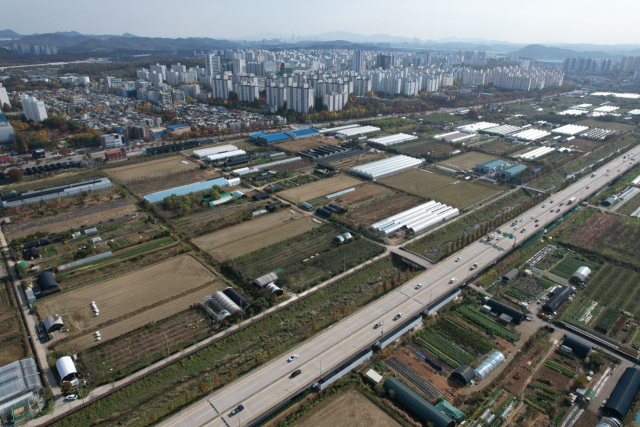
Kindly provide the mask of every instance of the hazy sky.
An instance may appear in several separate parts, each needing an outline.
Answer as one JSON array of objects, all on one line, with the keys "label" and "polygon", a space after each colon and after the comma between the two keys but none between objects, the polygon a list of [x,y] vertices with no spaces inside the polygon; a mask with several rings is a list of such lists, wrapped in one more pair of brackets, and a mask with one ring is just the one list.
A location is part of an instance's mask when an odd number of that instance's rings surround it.
[{"label": "hazy sky", "polygon": [[0,29],[10,29],[22,34],[42,33],[73,30],[88,34],[119,34],[129,32],[139,36],[160,37],[192,37],[237,38],[260,33],[315,35],[332,31],[346,31],[364,35],[385,34],[434,40],[447,37],[468,38],[481,38],[522,43],[582,43],[607,44],[640,43],[637,20],[640,15],[640,0],[603,1],[595,0],[333,0],[316,1],[302,0],[110,0],[105,2],[94,0],[0,0]]}]

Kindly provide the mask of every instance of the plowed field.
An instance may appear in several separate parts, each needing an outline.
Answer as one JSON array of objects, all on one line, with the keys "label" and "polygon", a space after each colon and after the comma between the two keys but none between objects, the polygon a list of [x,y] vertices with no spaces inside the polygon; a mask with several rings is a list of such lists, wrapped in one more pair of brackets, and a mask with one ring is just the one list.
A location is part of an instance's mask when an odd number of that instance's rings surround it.
[{"label": "plowed field", "polygon": [[362,183],[362,181],[346,175],[340,175],[335,177],[318,181],[305,185],[284,191],[278,194],[282,197],[293,203],[304,202],[302,201],[310,200],[349,188]]}]

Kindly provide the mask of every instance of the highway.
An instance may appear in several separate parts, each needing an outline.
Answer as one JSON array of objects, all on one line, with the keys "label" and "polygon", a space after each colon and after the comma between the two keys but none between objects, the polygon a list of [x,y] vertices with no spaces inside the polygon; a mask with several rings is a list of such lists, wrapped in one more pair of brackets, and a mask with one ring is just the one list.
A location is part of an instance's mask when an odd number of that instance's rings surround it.
[{"label": "highway", "polygon": [[[378,322],[384,322],[383,328],[388,331],[394,326],[394,316],[401,312],[404,318],[420,312],[432,300],[464,282],[474,272],[470,269],[475,262],[479,264],[478,270],[495,262],[497,258],[513,247],[514,242],[520,242],[554,220],[628,169],[631,161],[620,156],[598,169],[595,177],[587,176],[548,198],[518,217],[499,227],[501,231],[512,233],[517,241],[506,238],[476,241],[400,286],[383,297],[338,322],[331,327],[291,349],[290,353],[277,356],[269,362],[172,417],[161,424],[166,427],[197,427],[201,426],[222,427],[242,425],[258,416],[296,391],[306,387],[320,377],[321,371],[325,372],[372,343],[381,335],[382,329],[372,328]],[[244,404],[245,410],[232,417],[229,412],[239,404]],[[301,369],[302,373],[293,379],[289,376],[295,369]],[[286,358],[295,353],[299,354],[299,358],[289,363]],[[566,205],[571,196],[578,198],[572,205]],[[509,224],[517,220],[517,231]],[[421,290],[414,289],[418,283],[422,284]],[[539,228],[535,227],[535,219],[539,219]]]}]

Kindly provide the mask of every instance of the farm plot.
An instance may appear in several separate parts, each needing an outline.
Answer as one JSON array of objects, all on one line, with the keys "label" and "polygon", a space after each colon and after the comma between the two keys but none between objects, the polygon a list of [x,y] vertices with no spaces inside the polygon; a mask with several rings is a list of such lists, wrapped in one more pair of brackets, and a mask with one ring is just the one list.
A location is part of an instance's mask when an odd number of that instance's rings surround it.
[{"label": "farm plot", "polygon": [[636,128],[635,125],[613,122],[600,121],[593,119],[587,119],[575,123],[576,125],[593,127],[598,128],[614,130],[618,131],[627,132]]},{"label": "farm plot", "polygon": [[595,141],[582,139],[575,139],[565,144],[564,143],[563,147],[571,148],[579,150],[586,152],[591,151],[601,146],[602,142]]},{"label": "farm plot", "polygon": [[[207,268],[189,255],[183,255],[167,261],[141,269],[123,276],[79,288],[71,291],[58,294],[40,301],[38,306],[44,318],[54,314],[59,314],[66,320],[65,324],[70,326],[73,331],[87,331],[109,322],[121,322],[125,325],[129,317],[142,309],[166,303],[175,298],[215,280],[216,276]],[[94,300],[100,312],[100,316],[95,316],[90,306]],[[173,313],[165,312],[165,316]]]},{"label": "farm plot", "polygon": [[616,213],[624,215],[631,215],[640,208],[640,193],[635,195],[630,199],[623,204],[620,208],[616,209]]},{"label": "farm plot", "polygon": [[151,192],[174,188],[175,187],[208,180],[219,177],[220,173],[213,169],[202,170],[198,168],[189,168],[185,170],[181,170],[152,177],[146,177],[142,176],[138,178],[129,180],[125,185],[131,192],[137,195],[143,195]]},{"label": "farm plot", "polygon": [[273,244],[318,226],[309,218],[304,216],[291,221],[292,216],[287,210],[259,217],[254,220],[250,221],[193,239],[193,243],[203,250],[207,251],[220,261],[234,258],[254,251],[265,246]]},{"label": "farm plot", "polygon": [[296,426],[301,427],[315,427],[321,425],[345,426],[354,427],[397,427],[401,425],[392,418],[380,408],[356,390],[352,390],[344,394],[340,394],[337,398],[333,399],[326,405],[321,404],[319,408],[311,411],[296,421]]},{"label": "farm plot", "polygon": [[594,263],[579,259],[573,256],[567,256],[558,264],[550,272],[568,280],[577,270],[579,268],[583,266],[588,267],[593,272],[597,271],[598,266]]},{"label": "farm plot", "polygon": [[499,336],[512,343],[519,341],[520,337],[518,333],[501,325],[475,308],[468,306],[462,306],[458,309],[458,313],[467,321],[479,328],[490,334]]},{"label": "farm plot", "polygon": [[385,185],[427,199],[432,200],[452,206],[462,210],[469,207],[498,193],[502,189],[495,185],[487,186],[476,183],[472,183],[464,181],[459,181],[451,177],[436,173],[428,173],[418,170],[411,170],[406,172],[383,179],[380,182]]},{"label": "farm plot", "polygon": [[389,154],[385,152],[371,152],[356,150],[362,153],[357,156],[344,159],[336,161],[332,161],[331,158],[327,158],[327,160],[321,159],[323,163],[327,162],[331,161],[331,162],[331,165],[344,171],[348,171],[350,168],[368,163],[386,158]]},{"label": "farm plot", "polygon": [[523,149],[523,144],[516,142],[512,142],[504,140],[498,139],[481,145],[475,146],[479,149],[486,152],[496,156],[502,156],[511,155],[517,151]]},{"label": "farm plot", "polygon": [[19,193],[27,191],[44,189],[64,185],[72,184],[92,179],[104,177],[105,175],[102,171],[91,169],[92,170],[76,171],[68,170],[52,177],[42,178],[32,177],[34,178],[25,177],[22,181],[4,186],[0,190],[2,195],[11,193],[14,190]]},{"label": "farm plot", "polygon": [[[106,170],[106,174],[122,183],[127,183],[140,178],[149,178],[161,176],[169,174],[197,169],[200,166],[194,162],[186,160],[181,156],[171,156],[171,157],[118,167]],[[184,165],[183,161],[189,163]]]},{"label": "farm plot", "polygon": [[126,199],[119,198],[115,200],[60,214],[41,218],[19,223],[14,223],[9,231],[5,233],[8,239],[20,238],[33,234],[38,231],[46,231],[50,233],[56,233],[66,231],[74,228],[95,226],[100,223],[125,216],[134,212],[138,209]]},{"label": "farm plot", "polygon": [[278,195],[294,204],[300,203],[306,200],[310,200],[349,188],[363,183],[362,181],[347,175],[340,175],[338,176],[318,181],[302,186],[287,190],[280,193]]},{"label": "farm plot", "polygon": [[422,142],[404,145],[398,149],[404,154],[410,155],[414,156],[419,157],[426,154],[431,154],[437,157],[455,151],[455,148],[448,144],[435,140],[430,141]]},{"label": "farm plot", "polygon": [[346,219],[350,220],[357,224],[363,224],[367,226],[410,209],[423,203],[424,202],[416,197],[400,193],[396,194],[391,194],[387,197],[368,199],[355,205],[349,205],[353,208],[345,215]]},{"label": "farm plot", "polygon": [[243,283],[250,283],[252,279],[274,271],[278,271],[278,275],[293,291],[298,292],[329,278],[344,270],[360,264],[374,256],[384,252],[384,248],[364,238],[355,237],[353,241],[339,246],[332,243],[333,238],[342,231],[331,225],[327,224],[269,246],[264,246],[256,251],[235,259],[229,264],[236,274],[243,279]]},{"label": "farm plot", "polygon": [[479,152],[472,151],[459,155],[455,156],[446,160],[437,163],[440,165],[446,167],[452,168],[452,166],[458,166],[453,168],[461,171],[474,167],[478,164],[484,163],[491,160],[493,160],[497,157]]},{"label": "farm plot", "polygon": [[305,138],[281,143],[272,145],[279,150],[294,151],[294,152],[307,150],[319,147],[325,145],[333,145],[337,144],[342,141],[332,138],[320,136],[315,136],[313,137]]},{"label": "farm plot", "polygon": [[14,308],[12,298],[8,290],[9,282],[3,281],[0,286],[0,364],[3,366],[26,357],[25,349],[29,346],[23,346],[21,328],[21,322],[17,317],[17,313]]},{"label": "farm plot", "polygon": [[438,334],[431,331],[425,331],[419,336],[429,344],[429,350],[432,347],[449,358],[453,360],[459,365],[464,365],[462,364],[470,365],[475,361],[475,357],[471,355],[459,347],[453,344],[447,339]]},{"label": "farm plot", "polygon": [[[211,285],[196,290],[184,296],[173,299],[166,303],[134,315],[124,321],[100,327],[102,341],[97,341],[93,332],[82,335],[63,342],[55,342],[56,351],[62,351],[66,353],[76,353],[99,345],[98,353],[104,353],[104,347],[114,347],[118,340],[110,343],[109,341],[150,324],[157,326],[154,330],[145,332],[145,335],[154,334],[162,337],[162,351],[166,350],[166,343],[162,334],[158,330],[164,326],[164,319],[185,310],[201,301],[201,299],[227,287],[221,280]],[[127,345],[118,345],[124,352],[120,354],[109,352],[109,359],[113,367],[117,366],[121,367],[126,366],[123,359],[130,359],[136,353],[140,355],[158,349],[155,340],[142,340],[137,342],[135,349]],[[179,336],[169,336],[172,346],[179,340],[192,337],[192,329],[176,330],[176,334],[185,334],[189,337]],[[201,315],[200,318],[207,317]]]}]

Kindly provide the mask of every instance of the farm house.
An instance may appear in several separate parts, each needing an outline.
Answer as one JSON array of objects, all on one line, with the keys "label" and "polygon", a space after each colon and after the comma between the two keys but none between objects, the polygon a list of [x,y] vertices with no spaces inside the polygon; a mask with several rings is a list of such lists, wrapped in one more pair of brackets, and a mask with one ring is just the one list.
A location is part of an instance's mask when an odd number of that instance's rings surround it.
[{"label": "farm house", "polygon": [[636,395],[640,389],[640,371],[634,368],[630,367],[625,370],[610,396],[607,400],[603,407],[603,411],[609,415],[621,419],[625,417],[630,409]]},{"label": "farm house", "polygon": [[35,297],[40,298],[50,295],[54,293],[60,292],[60,287],[55,279],[53,275],[50,271],[46,271],[41,273],[38,277],[38,283],[39,289],[34,291]]},{"label": "farm house", "polygon": [[391,377],[384,382],[383,386],[385,390],[393,390],[395,394],[394,398],[426,424],[428,422],[432,423],[435,427],[455,427],[455,421],[437,409],[427,401],[402,383],[398,379]]},{"label": "farm house", "polygon": [[483,362],[474,370],[477,377],[481,380],[485,378],[503,362],[506,360],[505,355],[498,351],[495,351]]},{"label": "farm house", "polygon": [[586,281],[587,277],[591,274],[591,270],[588,267],[584,266],[580,266],[576,271],[571,277],[570,280],[571,281],[578,284],[582,284]]},{"label": "farm house", "polygon": [[542,307],[543,310],[548,313],[554,313],[574,292],[570,286],[565,286],[567,287],[556,288],[549,299]]},{"label": "farm house", "polygon": [[275,283],[282,284],[282,282],[278,280],[278,276],[274,271],[263,276],[257,278],[252,281],[261,289],[266,289],[275,295],[279,296],[283,294],[283,292],[280,286]]},{"label": "farm house", "polygon": [[374,180],[397,174],[404,171],[415,168],[423,164],[426,160],[422,159],[415,159],[415,158],[403,155],[397,155],[386,159],[351,168],[349,173],[370,180]]},{"label": "farm house", "polygon": [[64,323],[60,315],[55,314],[46,318],[43,323],[45,329],[47,333],[51,333],[59,330],[63,328],[64,327]]},{"label": "farm house", "polygon": [[505,161],[498,159],[494,159],[477,165],[472,169],[477,173],[484,174],[490,174],[502,169],[503,169],[508,165]]},{"label": "farm house", "polygon": [[503,276],[502,277],[502,281],[509,283],[517,278],[520,272],[518,268],[513,268],[507,273]]},{"label": "farm house", "polygon": [[489,299],[484,302],[487,306],[491,307],[492,312],[499,313],[497,314],[501,315],[505,314],[512,319],[512,321],[516,323],[520,323],[526,317],[524,313],[509,306],[493,299]]},{"label": "farm house", "polygon": [[221,145],[223,146],[218,146],[204,149],[194,150],[193,157],[200,159],[205,158],[210,155],[214,155],[222,153],[229,152],[237,151],[239,149],[233,145]]}]

